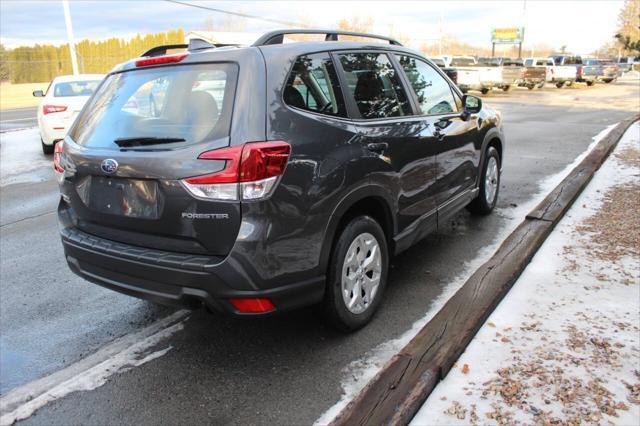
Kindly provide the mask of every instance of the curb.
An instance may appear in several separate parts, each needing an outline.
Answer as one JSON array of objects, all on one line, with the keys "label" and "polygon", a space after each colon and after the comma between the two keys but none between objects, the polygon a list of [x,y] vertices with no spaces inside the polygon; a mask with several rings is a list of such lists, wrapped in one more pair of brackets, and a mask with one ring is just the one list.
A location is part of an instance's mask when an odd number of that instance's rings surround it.
[{"label": "curb", "polygon": [[568,210],[615,147],[630,125],[639,120],[640,116],[634,116],[623,121],[610,131],[570,173],[564,180],[553,189],[541,203],[530,212],[520,224],[504,241],[492,257],[476,271],[442,308],[417,334],[410,342],[395,355],[345,408],[331,422],[332,426],[351,425],[408,424],[438,383],[448,372],[488,317],[510,289],[555,226]]}]

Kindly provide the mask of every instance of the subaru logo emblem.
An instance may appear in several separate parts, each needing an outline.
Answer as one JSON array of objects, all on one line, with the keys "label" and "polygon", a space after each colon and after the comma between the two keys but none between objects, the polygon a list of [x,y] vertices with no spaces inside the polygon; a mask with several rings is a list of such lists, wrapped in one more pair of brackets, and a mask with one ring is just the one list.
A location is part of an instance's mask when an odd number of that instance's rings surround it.
[{"label": "subaru logo emblem", "polygon": [[102,161],[101,166],[102,171],[108,174],[112,174],[116,172],[118,168],[118,164],[116,160],[112,159],[106,159]]}]

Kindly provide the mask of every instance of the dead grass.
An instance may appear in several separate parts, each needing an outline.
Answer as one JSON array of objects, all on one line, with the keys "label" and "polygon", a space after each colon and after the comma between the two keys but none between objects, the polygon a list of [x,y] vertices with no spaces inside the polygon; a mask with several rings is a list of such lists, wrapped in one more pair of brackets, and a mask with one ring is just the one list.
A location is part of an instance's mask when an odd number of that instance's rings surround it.
[{"label": "dead grass", "polygon": [[[638,213],[640,205],[640,186],[636,183],[628,183],[611,188],[605,193],[603,203],[596,213],[576,228],[576,232],[588,234],[590,241],[588,255],[603,261],[614,263],[626,256],[640,257],[640,217]],[[638,162],[638,151],[634,150],[636,157],[628,157],[628,161]]]},{"label": "dead grass", "polygon": [[28,83],[22,84],[0,83],[0,110],[28,107],[33,107],[38,105],[41,99],[32,96],[32,92],[35,90],[46,90],[49,83]]}]

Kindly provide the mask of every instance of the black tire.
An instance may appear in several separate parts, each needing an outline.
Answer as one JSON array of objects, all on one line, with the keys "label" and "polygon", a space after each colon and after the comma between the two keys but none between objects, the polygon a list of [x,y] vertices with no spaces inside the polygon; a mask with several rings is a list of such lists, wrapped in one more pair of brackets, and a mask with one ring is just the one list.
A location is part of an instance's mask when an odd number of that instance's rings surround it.
[{"label": "black tire", "polygon": [[563,87],[564,85],[564,83],[556,83],[556,87],[559,89]]},{"label": "black tire", "polygon": [[481,91],[482,94],[484,95],[488,93],[490,89],[488,88],[482,88]]},{"label": "black tire", "polygon": [[44,144],[44,143],[41,137],[41,145],[43,153],[43,154],[48,155],[52,154],[54,151],[55,143],[49,146],[49,145]]},{"label": "black tire", "polygon": [[533,90],[535,87],[535,85],[530,84],[526,86],[529,90]]},{"label": "black tire", "polygon": [[505,85],[507,86],[502,87],[502,89],[504,92],[508,92],[510,88],[510,85]]},{"label": "black tire", "polygon": [[566,86],[569,87],[571,87],[573,85],[574,81],[570,80],[566,82]]},{"label": "black tire", "polygon": [[537,88],[542,89],[544,87],[545,83],[543,82],[542,82],[538,84],[537,87]]},{"label": "black tire", "polygon": [[[500,183],[500,159],[498,151],[492,145],[487,149],[481,172],[478,196],[466,207],[472,214],[479,215],[486,215],[490,214],[496,205],[499,193]],[[487,202],[486,185],[486,180],[487,168],[490,158],[495,158],[497,166],[497,179],[495,193],[491,202]]]},{"label": "black tire", "polygon": [[[362,328],[369,322],[375,313],[382,299],[387,279],[389,258],[386,237],[378,222],[369,216],[358,216],[351,220],[342,230],[332,250],[328,272],[324,299],[322,303],[322,312],[326,321],[339,330],[349,332]],[[365,233],[372,235],[376,240],[380,249],[381,261],[380,282],[373,298],[362,313],[353,313],[348,308],[342,294],[342,275],[345,258],[351,245],[357,237]]]},{"label": "black tire", "polygon": [[586,81],[586,85],[589,86],[593,86],[595,82],[593,81]]},{"label": "black tire", "polygon": [[605,84],[606,82],[607,84],[612,82],[614,80],[612,79],[605,79],[603,80]]}]

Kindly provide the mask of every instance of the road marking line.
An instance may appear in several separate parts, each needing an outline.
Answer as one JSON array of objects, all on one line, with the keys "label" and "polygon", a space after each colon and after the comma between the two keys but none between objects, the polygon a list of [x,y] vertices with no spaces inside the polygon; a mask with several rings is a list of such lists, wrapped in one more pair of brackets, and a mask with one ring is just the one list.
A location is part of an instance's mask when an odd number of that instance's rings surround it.
[{"label": "road marking line", "polygon": [[31,118],[24,118],[18,119],[4,120],[0,121],[0,124],[2,124],[14,122],[25,121],[37,119],[37,117],[33,117]]},{"label": "road marking line", "polygon": [[86,391],[94,389],[105,384],[110,376],[130,369],[162,356],[170,350],[172,346],[148,354],[150,349],[183,328],[184,324],[189,314],[189,310],[180,310],[169,316],[157,321],[137,332],[128,334],[108,344],[93,354],[57,372],[14,389],[0,399],[0,425],[4,426],[29,417],[38,409],[53,401],[76,391]]}]

